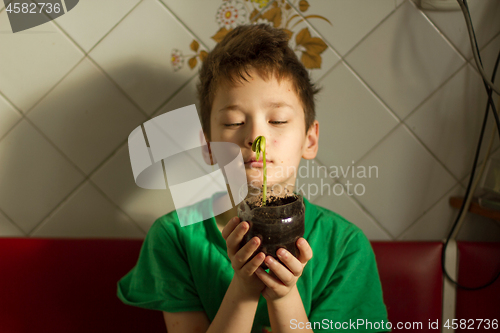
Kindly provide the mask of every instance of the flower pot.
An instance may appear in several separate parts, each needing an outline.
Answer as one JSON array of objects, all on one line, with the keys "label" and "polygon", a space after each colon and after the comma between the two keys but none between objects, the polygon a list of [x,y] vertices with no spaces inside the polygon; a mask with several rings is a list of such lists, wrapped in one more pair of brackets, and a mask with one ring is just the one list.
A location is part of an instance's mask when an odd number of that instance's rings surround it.
[{"label": "flower pot", "polygon": [[[255,236],[259,237],[261,241],[259,248],[250,257],[249,261],[256,255],[261,252],[271,256],[286,267],[276,255],[276,251],[280,248],[284,248],[297,258],[300,253],[296,245],[296,241],[304,235],[305,207],[302,194],[293,192],[294,186],[287,186],[283,189],[271,189],[266,192],[266,205],[262,206],[262,190],[255,192],[250,192],[246,199],[241,202],[238,207],[238,216],[242,221],[247,221],[250,226],[241,243],[240,248]],[[268,267],[263,263],[261,267],[266,270]]]}]

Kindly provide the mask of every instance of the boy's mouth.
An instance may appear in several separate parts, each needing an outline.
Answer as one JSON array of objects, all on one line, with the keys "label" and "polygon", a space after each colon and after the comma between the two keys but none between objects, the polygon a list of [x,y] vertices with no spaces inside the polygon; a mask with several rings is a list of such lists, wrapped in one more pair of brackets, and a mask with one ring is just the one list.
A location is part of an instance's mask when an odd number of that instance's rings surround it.
[{"label": "boy's mouth", "polygon": [[[245,166],[254,167],[263,167],[263,161],[262,159],[256,160],[255,157],[254,157],[247,159],[245,162]],[[266,158],[266,167],[268,163],[272,163],[272,160],[270,160]]]}]

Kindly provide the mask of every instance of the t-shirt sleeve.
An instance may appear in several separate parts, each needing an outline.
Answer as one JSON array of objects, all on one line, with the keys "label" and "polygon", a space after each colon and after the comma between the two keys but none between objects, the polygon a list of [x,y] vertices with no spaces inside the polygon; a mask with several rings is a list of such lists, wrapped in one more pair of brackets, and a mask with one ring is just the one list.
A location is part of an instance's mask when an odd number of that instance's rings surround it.
[{"label": "t-shirt sleeve", "polygon": [[173,213],[157,219],[150,229],[143,243],[136,266],[117,282],[117,297],[126,304],[144,308],[169,312],[194,311],[204,310],[194,284],[187,258],[180,236],[180,227],[168,222],[170,216],[171,220],[177,216]]},{"label": "t-shirt sleeve", "polygon": [[370,243],[361,230],[356,227],[355,231],[342,248],[337,248],[338,253],[341,257],[336,268],[329,278],[329,282],[316,300],[312,302],[311,312],[308,319],[311,323],[318,322],[322,323],[321,328],[313,329],[315,332],[334,331],[379,332],[390,332],[387,328],[387,313],[383,298],[380,280],[374,254]]}]

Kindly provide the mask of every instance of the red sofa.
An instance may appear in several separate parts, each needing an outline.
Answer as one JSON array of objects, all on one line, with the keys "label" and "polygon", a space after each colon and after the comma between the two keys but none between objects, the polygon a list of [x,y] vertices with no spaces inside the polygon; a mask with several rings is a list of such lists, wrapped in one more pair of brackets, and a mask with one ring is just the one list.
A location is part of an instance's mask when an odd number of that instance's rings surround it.
[{"label": "red sofa", "polygon": [[[161,312],[142,309],[125,305],[116,297],[116,282],[135,265],[143,240],[0,238],[0,333],[39,332],[49,332],[166,332]],[[441,320],[443,277],[440,267],[442,244],[438,242],[372,242],[378,265],[390,321],[394,325],[398,322],[422,322],[424,327],[417,332],[437,332],[427,327],[429,321]],[[459,277],[463,283],[483,282],[500,269],[500,243],[460,243],[459,248],[461,255]],[[500,313],[499,303],[500,285],[499,281],[480,293],[457,293],[457,318],[498,318]],[[478,276],[477,271],[481,265],[489,268]]]}]

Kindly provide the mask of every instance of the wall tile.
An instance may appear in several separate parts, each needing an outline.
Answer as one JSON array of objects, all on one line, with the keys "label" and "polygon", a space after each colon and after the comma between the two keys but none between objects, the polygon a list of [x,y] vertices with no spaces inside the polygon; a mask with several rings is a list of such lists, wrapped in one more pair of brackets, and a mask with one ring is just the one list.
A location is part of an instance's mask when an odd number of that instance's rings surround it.
[{"label": "wall tile", "polygon": [[424,215],[419,218],[404,232],[397,239],[404,240],[439,241],[445,239],[450,231],[452,225],[455,220],[458,213],[458,210],[449,205],[449,199],[451,196],[464,195],[465,191],[459,184],[457,184],[438,201],[431,209],[424,213]]},{"label": "wall tile", "polygon": [[[460,178],[460,183],[464,189],[466,189],[468,185],[470,178],[472,167],[473,160],[472,162],[472,160],[468,162],[469,166],[469,169],[467,175],[461,179]],[[495,149],[497,150],[492,150],[488,159],[495,157],[496,159],[500,158],[500,148]],[[475,179],[477,177],[480,171],[483,161],[484,160],[480,159],[477,164],[475,175]],[[486,136],[484,140],[486,140],[482,149],[486,150],[489,143],[489,138]],[[480,182],[477,187],[476,194],[478,194],[482,186],[482,182]],[[487,169],[485,169],[485,174],[487,171]],[[498,132],[496,134],[498,137]],[[485,176],[483,172],[483,177]]]},{"label": "wall tile", "polygon": [[199,103],[197,97],[197,90],[196,86],[199,81],[198,75],[193,76],[189,82],[162,107],[152,115],[152,118],[167,112],[183,107],[190,105],[195,104],[199,113],[200,109]]},{"label": "wall tile", "polygon": [[83,176],[51,145],[26,120],[22,120],[0,143],[0,155],[3,161],[0,171],[0,207],[24,232],[28,233],[38,223],[83,180]]},{"label": "wall tile", "polygon": [[[449,203],[449,198],[453,196],[465,196],[465,189],[458,184],[449,192],[433,207],[408,228],[399,238],[401,240],[419,240],[428,241],[443,240],[447,238],[458,215],[459,209],[451,207]],[[478,241],[500,241],[500,228],[495,221],[472,213],[468,213],[457,236],[457,240]]]},{"label": "wall tile", "polygon": [[[470,171],[467,176],[466,176],[460,180],[460,185],[461,183],[462,187],[467,188],[470,178],[470,173],[471,175]],[[478,161],[478,165],[476,170],[478,170],[480,168],[482,161]],[[470,165],[469,168],[472,169],[472,161],[470,161]],[[479,171],[476,171],[475,175],[477,175],[477,172]]]},{"label": "wall tile", "polygon": [[83,56],[76,46],[53,25],[52,21],[25,31],[13,34],[11,29],[6,11],[1,11],[0,16],[0,31],[6,31],[0,35],[0,43],[2,50],[0,54],[0,90],[20,109],[24,112],[28,110],[62,78]]},{"label": "wall tile", "polygon": [[4,214],[0,212],[0,237],[24,237],[25,235],[22,231],[11,222]]},{"label": "wall tile", "polygon": [[408,114],[457,70],[464,62],[463,58],[457,53],[429,23],[414,5],[407,1],[400,6],[396,11],[347,56],[346,60],[363,79],[401,119]]},{"label": "wall tile", "polygon": [[[2,12],[5,7],[4,1],[1,1],[0,4],[0,12]],[[13,0],[10,0],[6,3],[9,3]]]},{"label": "wall tile", "polygon": [[[463,178],[470,170],[470,165],[473,160],[483,120],[487,98],[481,78],[471,66],[467,65],[414,112],[405,121],[421,140],[452,173],[459,179]],[[487,126],[484,147],[487,147],[494,122],[491,115]],[[483,159],[486,148],[482,148],[482,153]],[[498,146],[498,138],[494,147]]]},{"label": "wall tile", "polygon": [[318,95],[318,101],[316,105],[317,118],[320,124],[320,134],[319,149],[317,158],[326,166],[351,165],[352,160],[357,161],[399,122],[395,116],[374,96],[345,65],[336,66],[319,84],[324,88]]},{"label": "wall tile", "polygon": [[39,225],[30,236],[37,237],[90,238],[128,238],[143,239],[145,235],[143,231],[124,214],[112,204],[91,184],[87,182],[74,193],[52,214]]},{"label": "wall tile", "polygon": [[[480,49],[480,54],[483,65],[484,71],[488,79],[491,81],[494,68],[500,49],[500,34],[499,34],[481,50]],[[495,86],[500,88],[500,65],[499,65],[496,73],[495,80]],[[471,58],[470,63],[475,68],[477,68],[475,61]],[[482,88],[485,85],[481,84]],[[495,96],[494,92],[492,96]]]},{"label": "wall tile", "polygon": [[27,115],[75,164],[88,174],[127,138],[130,132],[143,122],[146,118],[91,61],[85,59],[53,90]]},{"label": "wall tile", "polygon": [[[394,238],[401,233],[441,197],[447,191],[455,184],[455,180],[449,174],[422,146],[408,131],[404,126],[399,126],[355,166],[355,178],[350,171],[346,178],[341,180],[345,185],[351,184],[351,191],[355,197]],[[370,167],[377,167],[378,173],[373,168],[371,178],[368,172]],[[359,173],[361,166],[367,170],[365,175]]]},{"label": "wall tile", "polygon": [[493,242],[500,242],[500,227],[497,221],[477,215],[473,214],[468,214],[457,236],[457,240],[463,241],[486,242],[484,241]]},{"label": "wall tile", "polygon": [[58,18],[54,21],[58,24],[70,35],[72,39],[80,45],[85,51],[89,51],[116,23],[126,15],[129,10],[133,8],[140,0],[108,0],[106,1],[80,1],[76,7],[65,15]]},{"label": "wall tile", "polygon": [[[489,172],[488,168],[489,168],[488,162],[492,159],[496,159],[496,160],[500,159],[500,146],[495,149],[492,148],[488,157],[484,171],[478,184],[475,193],[476,196],[481,194],[485,178]],[[491,133],[487,133],[487,134],[483,140],[482,152],[483,158],[479,159],[477,164],[474,178],[477,179],[481,170],[484,156],[487,152],[488,146],[489,146],[490,138]],[[466,189],[470,180],[470,177],[472,169],[473,160],[471,159],[469,162],[467,177],[466,175],[461,181],[462,186]],[[495,138],[498,138],[498,131],[495,131]]]},{"label": "wall tile", "polygon": [[4,136],[19,120],[22,116],[13,106],[0,95],[0,120],[1,118],[0,126],[0,138]]},{"label": "wall tile", "polygon": [[91,180],[118,206],[137,223],[144,232],[147,232],[156,219],[175,209],[172,197],[169,190],[150,190],[141,188],[135,183],[131,166],[127,143],[119,149],[103,166],[92,175]]},{"label": "wall tile", "polygon": [[[159,2],[150,0],[142,2],[100,43],[89,54],[137,104],[150,115],[180,87],[189,79],[196,70],[191,70],[188,65],[189,55],[196,53],[188,48],[194,39]],[[179,49],[185,56],[183,68],[175,71],[171,62],[172,49]],[[198,57],[197,66],[201,63]]]},{"label": "wall tile", "polygon": [[[355,201],[344,192],[343,194],[339,195],[332,194],[331,196],[325,195],[316,200],[314,204],[327,208],[339,214],[355,225],[359,227],[370,240],[391,240],[390,235],[383,230]],[[341,194],[340,189],[337,193]]]},{"label": "wall tile", "polygon": [[[301,13],[305,17],[316,14],[322,15],[329,20],[331,24],[322,19],[309,19],[309,23],[318,31],[323,38],[327,40],[334,49],[342,55],[344,55],[385,18],[390,13],[395,9],[395,5],[394,0],[384,0],[372,1],[368,0],[356,1],[334,0],[329,1],[321,0],[308,0],[310,6],[306,11]],[[297,8],[298,0],[289,0],[289,2]]]},{"label": "wall tile", "polygon": [[[464,16],[461,10],[457,11],[429,11],[425,10],[424,12],[429,18],[443,33],[464,56],[468,59],[472,58],[472,54],[470,42],[466,24]],[[500,15],[500,2],[496,1],[474,0],[469,0],[468,2],[475,33],[479,48],[481,48],[497,34],[500,32],[500,21],[498,18]]]},{"label": "wall tile", "polygon": [[296,181],[295,185],[297,190],[303,191],[306,198],[312,203],[323,195],[327,195],[332,193],[331,189],[335,180],[329,177],[329,172],[327,167],[322,165],[316,160],[306,160],[302,158],[296,171]]}]

